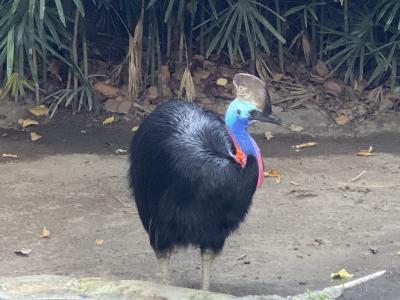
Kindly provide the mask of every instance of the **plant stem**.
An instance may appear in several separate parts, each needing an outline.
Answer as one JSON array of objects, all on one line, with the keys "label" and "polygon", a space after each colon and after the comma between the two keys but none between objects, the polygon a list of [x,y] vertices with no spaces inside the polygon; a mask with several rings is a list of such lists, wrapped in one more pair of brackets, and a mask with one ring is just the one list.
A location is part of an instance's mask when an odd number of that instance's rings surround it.
[{"label": "plant stem", "polygon": [[[200,29],[200,42],[199,40],[200,46],[200,51],[201,55],[204,55],[205,51],[204,40],[204,26],[201,26]],[[200,20],[201,24],[203,24],[205,20],[205,9],[204,0],[202,0],[200,16]]]},{"label": "plant stem", "polygon": [[[283,46],[281,42],[277,39],[278,45],[278,52],[279,66],[281,70],[282,74],[283,73],[285,72],[284,68],[283,51]],[[280,35],[282,35],[282,31],[280,19],[277,16],[276,19],[277,30]],[[275,9],[277,14],[280,15],[280,7],[279,0],[275,0]]]},{"label": "plant stem", "polygon": [[38,79],[37,72],[37,55],[35,50],[32,50],[32,54],[33,66],[35,70],[32,72],[35,72],[36,76],[32,76],[34,77],[35,91],[35,101],[36,105],[39,105],[40,103],[40,92]]},{"label": "plant stem", "polygon": [[344,32],[347,34],[349,31],[349,26],[348,9],[348,0],[343,0],[344,12]]},{"label": "plant stem", "polygon": [[397,60],[396,55],[393,55],[392,60],[391,68],[391,72],[390,83],[391,91],[393,91],[396,85],[397,71]]},{"label": "plant stem", "polygon": [[[322,61],[323,55],[323,49],[324,35],[322,31],[319,34],[319,59],[321,59]],[[320,22],[321,26],[324,26],[325,20],[325,5],[321,5],[320,8]]]},{"label": "plant stem", "polygon": [[[72,47],[72,55],[73,61],[76,67],[80,67],[78,65],[78,57],[77,42],[79,19],[80,14],[78,9],[75,10],[74,27],[74,31]],[[76,92],[78,88],[78,80],[77,76],[73,73],[73,86],[74,92]],[[72,106],[74,112],[76,111],[77,99],[77,94],[75,94]]]}]

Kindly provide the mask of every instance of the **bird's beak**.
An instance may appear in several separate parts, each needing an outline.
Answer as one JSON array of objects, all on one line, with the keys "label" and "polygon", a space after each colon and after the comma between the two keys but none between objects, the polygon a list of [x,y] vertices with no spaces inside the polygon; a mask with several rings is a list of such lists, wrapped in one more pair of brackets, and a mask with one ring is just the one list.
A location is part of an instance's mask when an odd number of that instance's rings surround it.
[{"label": "bird's beak", "polygon": [[282,121],[277,115],[264,113],[263,111],[259,110],[254,110],[250,112],[250,115],[249,120],[252,121],[254,120],[255,121],[267,122],[280,125],[282,124]]}]

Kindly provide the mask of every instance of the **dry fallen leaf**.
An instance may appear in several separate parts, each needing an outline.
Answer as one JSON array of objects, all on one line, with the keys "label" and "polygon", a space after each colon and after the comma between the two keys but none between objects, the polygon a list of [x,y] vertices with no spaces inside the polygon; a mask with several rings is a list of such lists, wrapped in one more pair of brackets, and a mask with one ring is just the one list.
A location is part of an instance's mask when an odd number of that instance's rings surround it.
[{"label": "dry fallen leaf", "polygon": [[293,145],[292,148],[299,149],[310,147],[312,147],[318,144],[316,143],[318,142],[309,142],[305,143],[296,145]]},{"label": "dry fallen leaf", "polygon": [[336,124],[340,125],[344,125],[348,123],[351,120],[345,115],[341,115],[335,118],[335,120]]},{"label": "dry fallen leaf", "polygon": [[107,118],[103,121],[103,125],[107,125],[111,124],[115,122],[115,115],[113,115]]},{"label": "dry fallen leaf", "polygon": [[305,129],[301,126],[295,125],[293,124],[289,126],[289,129],[294,132],[300,132],[304,130]]},{"label": "dry fallen leaf", "polygon": [[264,134],[264,137],[268,140],[272,139],[274,137],[270,131],[266,131]]},{"label": "dry fallen leaf", "polygon": [[30,135],[31,141],[36,141],[42,138],[42,136],[34,132],[31,132]]},{"label": "dry fallen leaf", "polygon": [[11,158],[18,158],[18,155],[14,154],[10,154],[4,153],[3,152],[2,157]]},{"label": "dry fallen leaf", "polygon": [[17,255],[22,256],[28,256],[32,251],[32,249],[22,248],[18,249],[13,252]]},{"label": "dry fallen leaf", "polygon": [[36,116],[44,116],[48,114],[49,110],[45,105],[41,105],[28,109],[30,112]]},{"label": "dry fallen leaf", "polygon": [[290,181],[290,184],[296,186],[300,186],[300,184],[294,181]]},{"label": "dry fallen leaf", "polygon": [[217,85],[224,86],[228,83],[228,80],[226,78],[220,77],[222,78],[218,78],[216,82]]},{"label": "dry fallen leaf", "polygon": [[342,269],[336,273],[331,273],[331,278],[334,279],[349,279],[353,277],[354,275],[349,273],[344,269]]},{"label": "dry fallen leaf", "polygon": [[34,126],[39,125],[39,122],[35,120],[29,119],[20,119],[19,118],[18,123],[22,128],[25,128],[29,126]]},{"label": "dry fallen leaf", "polygon": [[46,239],[50,238],[50,231],[45,227],[43,227],[41,236],[39,237],[44,238],[48,238]]},{"label": "dry fallen leaf", "polygon": [[98,245],[102,245],[104,242],[104,240],[100,239],[96,239],[96,244]]},{"label": "dry fallen leaf", "polygon": [[264,177],[274,177],[275,179],[277,184],[279,184],[281,181],[281,176],[280,172],[276,169],[270,169],[272,170],[268,170],[264,172]]},{"label": "dry fallen leaf", "polygon": [[132,132],[136,132],[138,130],[139,126],[134,126],[131,130]]},{"label": "dry fallen leaf", "polygon": [[356,154],[358,155],[356,156],[364,156],[362,157],[375,156],[376,154],[377,153],[373,153],[373,148],[371,145],[368,150],[362,150]]}]

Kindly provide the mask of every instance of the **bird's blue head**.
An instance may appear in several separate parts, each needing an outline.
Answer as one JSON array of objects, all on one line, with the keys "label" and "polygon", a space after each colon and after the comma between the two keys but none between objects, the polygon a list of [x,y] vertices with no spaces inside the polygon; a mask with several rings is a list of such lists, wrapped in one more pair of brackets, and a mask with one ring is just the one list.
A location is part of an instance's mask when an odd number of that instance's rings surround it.
[{"label": "bird's blue head", "polygon": [[274,115],[264,111],[257,107],[254,103],[249,101],[236,98],[235,100],[231,102],[226,112],[225,117],[225,123],[246,155],[251,154],[256,154],[256,149],[254,143],[248,134],[247,131],[248,126],[251,121],[256,121],[269,122],[278,124],[281,122],[279,118]]},{"label": "bird's blue head", "polygon": [[259,110],[254,104],[248,101],[244,101],[239,99],[235,99],[235,100],[231,102],[226,112],[225,117],[225,121],[226,125],[230,128],[233,133],[240,129],[242,130],[246,130],[248,126],[251,117],[254,112]]}]

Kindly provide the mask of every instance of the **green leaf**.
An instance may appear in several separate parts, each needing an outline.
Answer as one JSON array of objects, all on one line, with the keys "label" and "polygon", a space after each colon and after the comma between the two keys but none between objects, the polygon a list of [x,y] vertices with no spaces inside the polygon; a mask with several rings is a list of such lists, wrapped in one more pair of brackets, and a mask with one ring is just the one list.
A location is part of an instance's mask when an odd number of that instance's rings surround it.
[{"label": "green leaf", "polygon": [[306,6],[307,5],[299,5],[297,6],[296,6],[288,10],[284,15],[286,17],[287,17],[296,13],[299,11],[303,10]]},{"label": "green leaf", "polygon": [[16,11],[19,5],[20,1],[21,0],[14,0],[12,6],[11,10],[11,14],[15,14]]},{"label": "green leaf", "polygon": [[218,15],[216,9],[214,0],[208,0],[209,5],[211,9],[213,15],[216,20],[218,17]]},{"label": "green leaf", "polygon": [[56,5],[57,10],[60,20],[64,26],[65,27],[66,27],[66,23],[62,5],[61,0],[54,0]]},{"label": "green leaf", "polygon": [[255,9],[252,6],[251,9],[255,18],[261,23],[283,44],[287,43],[286,42],[286,39],[280,35],[272,24],[263,16]]},{"label": "green leaf", "polygon": [[81,1],[82,0],[73,0],[82,17],[86,16],[85,15],[84,7]]},{"label": "green leaf", "polygon": [[9,31],[8,30],[7,41],[7,67],[6,71],[7,77],[8,79],[11,75],[13,70],[14,64],[14,27],[13,25]]},{"label": "green leaf", "polygon": [[164,22],[167,22],[172,11],[174,4],[175,0],[169,0],[169,3],[166,11],[165,16]]}]

